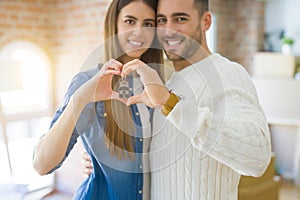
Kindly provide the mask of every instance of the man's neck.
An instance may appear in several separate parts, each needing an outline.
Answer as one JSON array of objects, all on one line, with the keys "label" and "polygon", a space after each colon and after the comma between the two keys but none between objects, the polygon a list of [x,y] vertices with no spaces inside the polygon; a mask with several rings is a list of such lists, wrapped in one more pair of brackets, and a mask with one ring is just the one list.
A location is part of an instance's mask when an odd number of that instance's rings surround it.
[{"label": "man's neck", "polygon": [[213,53],[208,50],[209,49],[205,50],[201,49],[199,50],[189,58],[180,60],[175,60],[174,59],[173,64],[175,71],[179,71],[183,69],[200,61],[204,59]]}]

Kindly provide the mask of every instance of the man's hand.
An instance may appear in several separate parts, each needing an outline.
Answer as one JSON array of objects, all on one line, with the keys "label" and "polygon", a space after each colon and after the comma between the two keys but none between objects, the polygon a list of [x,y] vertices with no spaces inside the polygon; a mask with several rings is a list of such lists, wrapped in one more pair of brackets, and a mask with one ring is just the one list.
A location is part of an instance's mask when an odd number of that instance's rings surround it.
[{"label": "man's hand", "polygon": [[89,177],[93,171],[93,168],[91,160],[89,155],[87,154],[89,153],[84,152],[82,156],[83,161],[82,162],[84,166],[83,172],[85,177]]},{"label": "man's hand", "polygon": [[168,90],[163,83],[156,71],[141,61],[137,59],[135,59],[125,64],[123,67],[121,75],[123,77],[125,77],[132,72],[135,71],[140,75],[140,79],[144,87],[142,94],[130,97],[127,102],[127,105],[129,105],[137,103],[143,103],[146,105],[150,107],[156,107],[164,105],[168,98],[170,94]]}]

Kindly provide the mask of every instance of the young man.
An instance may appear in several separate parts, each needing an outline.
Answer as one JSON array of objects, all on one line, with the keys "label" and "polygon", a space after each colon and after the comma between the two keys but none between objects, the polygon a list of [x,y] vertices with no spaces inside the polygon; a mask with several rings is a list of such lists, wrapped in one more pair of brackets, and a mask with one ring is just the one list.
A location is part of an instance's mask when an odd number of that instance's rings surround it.
[{"label": "young man", "polygon": [[153,131],[150,152],[151,178],[151,198],[169,200],[179,199],[237,199],[237,192],[239,181],[241,175],[258,176],[262,175],[269,163],[271,153],[270,136],[266,119],[258,101],[255,89],[248,74],[242,66],[219,55],[211,53],[207,46],[205,33],[211,25],[211,15],[208,10],[208,0],[159,0],[158,8],[157,23],[158,28],[157,33],[160,43],[169,59],[173,62],[175,70],[167,84],[167,88],[162,86],[162,83],[154,71],[138,60],[125,64],[121,75],[125,76],[134,70],[138,73],[144,85],[144,91],[141,95],[129,98],[128,105],[136,103],[144,103],[151,107],[159,107],[154,111],[153,122]]},{"label": "young man", "polygon": [[150,152],[151,178],[151,199],[177,200],[196,199],[208,200],[213,199],[237,199],[238,186],[241,175],[258,176],[262,175],[269,163],[271,154],[270,136],[266,119],[258,101],[255,89],[248,74],[242,66],[219,55],[211,53],[207,46],[205,33],[211,26],[211,15],[208,10],[208,0],[159,0],[157,21],[158,29],[157,34],[160,42],[168,58],[173,62],[175,70],[167,84],[167,88],[163,86],[162,82],[156,72],[152,70],[145,64],[138,60],[134,60],[124,65],[122,71],[122,77],[134,71],[138,73],[144,86],[144,92],[140,95],[129,98],[127,104],[144,103],[151,107],[156,107],[153,117],[153,129]]}]

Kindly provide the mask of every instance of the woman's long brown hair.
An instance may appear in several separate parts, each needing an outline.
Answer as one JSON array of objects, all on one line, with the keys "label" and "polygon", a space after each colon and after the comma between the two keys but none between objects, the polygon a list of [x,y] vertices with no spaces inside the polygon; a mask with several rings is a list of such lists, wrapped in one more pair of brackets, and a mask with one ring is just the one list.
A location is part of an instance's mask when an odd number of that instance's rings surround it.
[{"label": "woman's long brown hair", "polygon": [[[134,146],[135,140],[134,134],[135,130],[134,126],[134,122],[132,118],[132,114],[129,107],[119,101],[115,100],[109,100],[105,102],[106,122],[105,126],[106,146],[109,150],[112,155],[116,155],[120,159],[125,158],[134,159]],[[120,61],[120,57],[124,54],[121,49],[117,37],[117,21],[118,15],[123,7],[134,1],[141,1],[146,4],[156,12],[157,6],[157,0],[113,0],[110,6],[106,15],[104,26],[105,52],[105,62],[112,58]],[[162,50],[158,49],[157,40],[155,36],[152,46],[154,48],[149,48],[141,57],[142,61],[149,64],[158,63],[151,66],[158,72],[161,77],[163,77],[163,70],[161,70],[161,64],[163,60]],[[120,77],[114,75],[112,83],[112,90],[116,87]]]}]

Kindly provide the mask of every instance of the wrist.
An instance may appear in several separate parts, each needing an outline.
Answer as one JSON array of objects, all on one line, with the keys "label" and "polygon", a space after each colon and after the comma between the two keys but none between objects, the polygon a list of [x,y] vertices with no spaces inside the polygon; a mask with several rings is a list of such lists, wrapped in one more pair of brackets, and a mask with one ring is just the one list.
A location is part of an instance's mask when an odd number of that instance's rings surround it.
[{"label": "wrist", "polygon": [[170,90],[169,95],[164,104],[162,107],[161,113],[166,116],[168,116],[168,115],[173,109],[176,105],[181,99],[181,98],[172,91],[171,92]]}]

